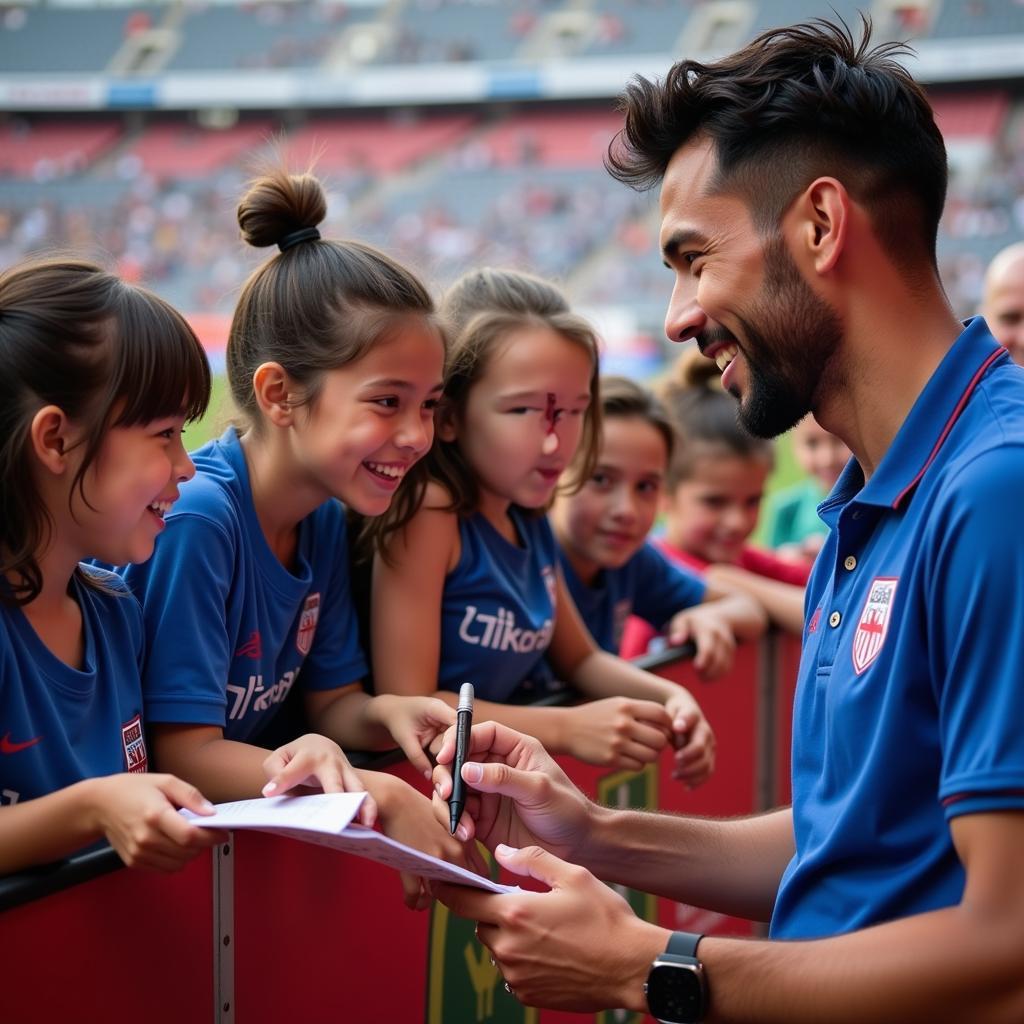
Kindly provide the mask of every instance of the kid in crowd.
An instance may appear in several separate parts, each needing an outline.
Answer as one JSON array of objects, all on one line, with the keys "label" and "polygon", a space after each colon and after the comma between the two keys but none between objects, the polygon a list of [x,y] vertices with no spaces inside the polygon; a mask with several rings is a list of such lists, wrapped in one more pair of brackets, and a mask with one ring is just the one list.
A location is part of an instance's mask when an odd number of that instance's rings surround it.
[{"label": "kid in crowd", "polygon": [[60,858],[105,837],[127,865],[171,871],[226,835],[188,824],[175,808],[185,807],[202,815],[213,810],[195,787],[170,775],[149,774],[140,677],[144,638],[140,609],[117,575],[81,563],[90,556],[114,562],[147,560],[180,484],[195,472],[180,440],[184,422],[203,414],[210,396],[210,371],[199,341],[179,314],[160,299],[87,262],[50,258],[23,263],[0,274],[0,340],[5,362],[0,395],[0,874]]},{"label": "kid in crowd", "polygon": [[[538,736],[548,748],[594,763],[639,770],[669,742],[677,744],[675,772],[692,785],[702,781],[713,768],[714,742],[710,728],[689,692],[598,649],[581,621],[558,565],[557,546],[544,512],[561,477],[573,466],[570,480],[585,481],[592,472],[600,426],[596,337],[587,322],[572,313],[559,290],[537,277],[487,268],[462,277],[446,298],[445,311],[456,332],[438,418],[438,440],[425,460],[431,478],[409,508],[375,523],[379,552],[374,565],[371,624],[375,683],[379,692],[442,695],[452,703],[462,681],[472,682],[477,689],[476,719],[493,718]],[[503,703],[530,676],[544,672],[546,657],[558,675],[592,701],[575,707],[512,706]],[[394,642],[394,623],[402,623],[402,641]]]},{"label": "kid in crowd", "polygon": [[[412,274],[382,253],[360,243],[322,240],[316,227],[326,214],[325,194],[316,178],[277,171],[255,180],[237,208],[243,238],[254,247],[277,245],[281,251],[251,274],[238,300],[227,343],[227,371],[234,401],[245,422],[193,453],[197,475],[185,488],[150,563],[129,566],[125,576],[143,603],[148,653],[143,685],[156,762],[200,786],[214,800],[281,794],[299,784],[316,784],[325,791],[367,790],[361,821],[370,825],[378,812],[386,834],[450,861],[463,858],[462,846],[436,829],[427,799],[393,774],[353,769],[339,746],[362,749],[399,745],[419,770],[430,771],[423,749],[455,716],[440,700],[367,696],[359,682],[366,672],[350,590],[344,502],[364,515],[380,515],[432,442],[434,408],[441,393],[445,344],[429,294]],[[298,687],[311,731],[271,752],[259,745],[292,687]],[[407,899],[420,902],[420,886],[407,879]],[[392,618],[391,637],[403,625]]]},{"label": "kid in crowd", "polygon": [[791,431],[793,452],[798,464],[806,475],[805,479],[770,496],[765,503],[765,541],[781,555],[812,563],[825,539],[827,528],[817,513],[817,507],[832,489],[850,457],[850,451],[843,442],[820,426],[809,413]]},{"label": "kid in crowd", "polygon": [[[790,562],[746,543],[757,524],[765,483],[773,465],[772,443],[752,436],[737,422],[734,400],[721,389],[717,367],[693,346],[680,355],[660,393],[680,433],[681,443],[672,460],[667,478],[664,508],[665,533],[657,546],[674,562],[704,573],[710,584],[750,594],[763,605],[773,625],[801,634],[803,618],[803,589],[809,570],[805,564]],[[656,632],[648,623],[634,617],[626,624],[621,651],[624,658],[644,654]]]},{"label": "kid in crowd", "polygon": [[708,587],[700,575],[669,560],[646,540],[660,506],[667,469],[676,444],[676,431],[664,405],[642,386],[624,377],[601,378],[601,442],[597,463],[589,479],[575,493],[557,495],[550,517],[560,547],[559,556],[567,587],[584,622],[597,643],[607,651],[617,654],[627,619],[633,613],[667,636],[674,646],[691,639],[696,647],[694,666],[701,677],[713,679],[731,669],[735,639],[756,639],[766,628],[766,615],[758,603],[745,594],[726,594]]}]

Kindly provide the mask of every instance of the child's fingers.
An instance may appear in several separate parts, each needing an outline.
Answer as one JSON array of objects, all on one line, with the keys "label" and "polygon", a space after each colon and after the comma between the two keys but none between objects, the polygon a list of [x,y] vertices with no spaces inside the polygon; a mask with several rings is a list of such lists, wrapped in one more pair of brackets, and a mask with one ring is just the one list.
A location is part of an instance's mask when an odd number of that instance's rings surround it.
[{"label": "child's fingers", "polygon": [[646,700],[631,700],[629,704],[629,710],[633,718],[657,726],[670,732],[672,726],[671,717],[663,704]]},{"label": "child's fingers", "polygon": [[639,772],[643,770],[646,762],[625,753],[616,753],[612,759],[609,766],[621,770],[635,772]]},{"label": "child's fingers", "polygon": [[191,824],[169,804],[155,820],[155,826],[164,842],[175,846],[198,850],[226,840],[226,833],[221,830],[205,829]]},{"label": "child's fingers", "polygon": [[424,890],[422,881],[420,877],[404,872],[400,872],[400,878],[403,890],[403,896],[406,906],[412,909],[418,909],[421,896]]},{"label": "child's fingers", "polygon": [[431,779],[432,769],[431,762],[416,736],[408,737],[396,736],[403,753],[416,770],[427,779]]},{"label": "child's fingers", "polygon": [[201,815],[209,815],[214,813],[214,807],[196,787],[172,775],[164,776],[158,787],[166,798],[176,807],[181,807]]},{"label": "child's fingers", "polygon": [[681,617],[671,622],[668,631],[668,641],[671,646],[680,646],[692,637],[692,628],[688,619]]},{"label": "child's fingers", "polygon": [[642,745],[655,751],[660,751],[669,740],[664,730],[652,727],[641,721],[634,721],[629,728],[629,737],[634,743]]},{"label": "child's fingers", "polygon": [[443,701],[436,698],[431,698],[429,708],[426,717],[429,722],[437,727],[439,733],[456,724],[457,716],[455,710]]}]

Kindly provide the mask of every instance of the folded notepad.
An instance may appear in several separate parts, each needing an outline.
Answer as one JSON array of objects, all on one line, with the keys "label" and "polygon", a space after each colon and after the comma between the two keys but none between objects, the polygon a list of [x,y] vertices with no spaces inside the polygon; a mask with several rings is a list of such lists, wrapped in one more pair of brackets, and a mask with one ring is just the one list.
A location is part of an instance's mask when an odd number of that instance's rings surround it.
[{"label": "folded notepad", "polygon": [[180,813],[196,826],[235,830],[256,830],[291,838],[368,858],[398,870],[436,881],[473,886],[496,893],[509,893],[517,890],[399,842],[353,821],[366,795],[361,792],[259,798],[218,804],[214,816],[200,816],[184,809]]}]

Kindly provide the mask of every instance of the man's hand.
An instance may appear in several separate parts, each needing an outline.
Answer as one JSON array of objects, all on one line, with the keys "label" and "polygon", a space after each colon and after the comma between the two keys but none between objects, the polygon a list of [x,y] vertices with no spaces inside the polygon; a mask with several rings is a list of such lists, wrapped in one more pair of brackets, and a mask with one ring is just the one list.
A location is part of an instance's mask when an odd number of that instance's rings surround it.
[{"label": "man's hand", "polygon": [[514,849],[500,845],[494,850],[498,862],[509,871],[549,884],[550,892],[524,892],[496,895],[461,886],[434,885],[434,895],[458,915],[478,920],[477,936],[489,950],[512,995],[525,1005],[592,1013],[618,1007],[647,1012],[643,988],[651,962],[665,949],[670,932],[638,919],[623,898],[583,868],[568,863],[539,848]]},{"label": "man's hand", "polygon": [[[572,857],[589,832],[592,804],[551,758],[538,741],[490,720],[474,727],[470,735],[469,755],[472,759],[463,766],[463,778],[471,787],[457,833],[460,839],[476,838],[491,850],[500,844],[519,846],[539,845],[561,856]],[[455,729],[450,729],[438,753],[434,771],[435,793],[433,799],[435,816],[447,827],[449,822],[448,797],[451,791],[450,766],[454,756]]]}]

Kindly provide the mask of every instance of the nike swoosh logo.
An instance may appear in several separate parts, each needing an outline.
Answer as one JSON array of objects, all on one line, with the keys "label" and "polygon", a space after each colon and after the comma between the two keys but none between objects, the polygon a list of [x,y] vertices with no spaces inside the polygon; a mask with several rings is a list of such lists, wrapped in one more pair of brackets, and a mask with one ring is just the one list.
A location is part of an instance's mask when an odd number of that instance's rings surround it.
[{"label": "nike swoosh logo", "polygon": [[41,736],[22,742],[15,742],[11,741],[9,732],[0,739],[0,754],[7,755],[11,755],[22,751],[35,745],[41,740]]}]

